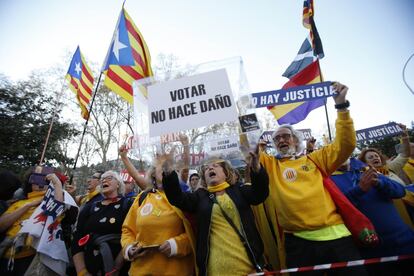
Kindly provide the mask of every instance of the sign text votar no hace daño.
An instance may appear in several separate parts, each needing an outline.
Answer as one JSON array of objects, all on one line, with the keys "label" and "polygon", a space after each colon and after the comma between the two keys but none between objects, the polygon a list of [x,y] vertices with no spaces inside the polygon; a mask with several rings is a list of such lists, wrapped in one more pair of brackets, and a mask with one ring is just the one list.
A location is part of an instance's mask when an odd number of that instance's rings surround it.
[{"label": "sign text votar no hace da\u00f1o", "polygon": [[237,119],[237,112],[226,71],[224,69],[170,81],[149,86],[149,99],[148,103],[149,109],[150,136],[154,137],[164,134],[188,129],[201,127],[207,125],[235,120]]}]

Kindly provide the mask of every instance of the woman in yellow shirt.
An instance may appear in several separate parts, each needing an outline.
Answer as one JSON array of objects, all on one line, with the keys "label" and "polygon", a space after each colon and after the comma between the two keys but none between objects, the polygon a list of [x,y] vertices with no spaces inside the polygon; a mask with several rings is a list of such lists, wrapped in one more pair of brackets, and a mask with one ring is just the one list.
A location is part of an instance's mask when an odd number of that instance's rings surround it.
[{"label": "woman in yellow shirt", "polygon": [[[130,163],[126,166],[129,173],[141,188],[147,186],[148,188],[137,196],[124,221],[122,228],[122,233],[121,242],[123,249],[125,259],[132,261],[129,273],[131,275],[196,275],[195,269],[194,239],[190,224],[181,211],[169,203],[165,196],[163,188],[166,182],[172,181],[179,185],[177,174],[172,178],[162,174],[161,164],[150,170],[146,179],[139,175],[135,168]],[[125,148],[121,147],[120,153],[125,164],[127,161]]]},{"label": "woman in yellow shirt", "polygon": [[[66,180],[65,176],[59,174],[59,179],[56,174],[46,172],[45,168],[39,166],[33,169],[30,169],[26,175],[26,180],[23,188],[26,198],[14,202],[0,218],[0,231],[6,230],[6,239],[11,242],[19,232],[22,226],[22,222],[30,217],[41,202],[46,192],[49,182],[53,183],[55,190],[55,201],[63,202],[62,182]],[[25,243],[21,250],[20,250],[14,254],[10,248],[1,256],[0,265],[0,275],[24,275],[34,257],[36,252],[34,248],[31,247],[31,238],[26,238]],[[8,268],[9,258],[14,258],[14,265],[10,269]]]}]

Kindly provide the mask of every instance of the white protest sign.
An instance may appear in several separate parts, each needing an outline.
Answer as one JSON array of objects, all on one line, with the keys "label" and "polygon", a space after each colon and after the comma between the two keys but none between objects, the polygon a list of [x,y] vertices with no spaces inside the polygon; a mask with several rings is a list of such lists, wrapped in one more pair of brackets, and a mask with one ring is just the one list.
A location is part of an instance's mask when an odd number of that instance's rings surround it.
[{"label": "white protest sign", "polygon": [[152,85],[148,87],[149,100],[148,105],[149,132],[151,137],[204,126],[214,124],[237,120],[238,116],[227,74],[225,69],[219,70],[165,82]]},{"label": "white protest sign", "polygon": [[230,137],[226,137],[218,139],[208,141],[208,148],[207,148],[209,155],[225,154],[234,151],[238,151],[239,149],[239,137],[237,136],[228,136]]}]

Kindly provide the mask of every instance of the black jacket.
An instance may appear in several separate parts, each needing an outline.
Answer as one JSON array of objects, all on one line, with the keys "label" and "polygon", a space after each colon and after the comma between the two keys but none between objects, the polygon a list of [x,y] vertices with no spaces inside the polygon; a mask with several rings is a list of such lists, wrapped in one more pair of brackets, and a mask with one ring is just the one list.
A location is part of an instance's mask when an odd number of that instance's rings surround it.
[{"label": "black jacket", "polygon": [[[163,186],[166,195],[171,204],[186,212],[196,213],[197,217],[197,234],[196,257],[200,275],[206,275],[207,271],[209,248],[209,239],[212,209],[214,203],[211,197],[216,196],[203,189],[198,189],[195,193],[182,192],[177,181],[174,181],[177,174],[173,173],[168,176],[163,176]],[[263,253],[263,244],[255,224],[255,220],[250,205],[257,205],[263,202],[267,197],[269,193],[269,182],[268,175],[262,167],[258,173],[251,173],[252,185],[245,185],[241,184],[232,185],[225,190],[236,206],[240,216],[243,229],[246,235],[248,243],[254,254],[256,261],[260,266],[264,266]]]}]

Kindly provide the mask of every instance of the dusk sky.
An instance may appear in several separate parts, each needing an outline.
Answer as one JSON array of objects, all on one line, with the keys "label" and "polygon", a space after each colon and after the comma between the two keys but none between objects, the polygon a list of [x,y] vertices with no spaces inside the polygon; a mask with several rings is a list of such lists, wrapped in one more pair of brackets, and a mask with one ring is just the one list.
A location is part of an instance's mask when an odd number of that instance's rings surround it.
[{"label": "dusk sky", "polygon": [[[281,76],[296,54],[309,31],[302,26],[301,19],[303,1],[282,0],[250,1],[245,0],[205,1],[178,0],[172,1],[130,1],[125,2],[125,8],[145,38],[154,63],[158,53],[173,54],[179,58],[182,64],[195,64],[237,56],[241,56],[252,93],[282,88],[287,79]],[[349,99],[356,129],[361,129],[393,121],[410,125],[412,120],[413,95],[403,83],[402,70],[406,61],[414,52],[414,37],[413,33],[414,19],[414,2],[410,0],[391,0],[339,1],[315,0],[315,20],[324,46],[325,56],[321,61],[321,67],[325,80],[337,80],[349,86]],[[23,79],[33,70],[44,69],[63,62],[64,55],[75,50],[79,44],[86,59],[100,66],[104,60],[123,1],[92,0],[53,1],[47,0],[30,1],[26,0],[0,0],[0,32],[3,38],[0,48],[0,72],[14,80]],[[297,127],[302,128],[311,128],[316,132],[321,131],[326,124],[324,109],[319,108]],[[414,88],[414,59],[408,64],[406,74],[407,80]],[[332,124],[336,117],[332,99],[328,99],[328,108]]]}]

